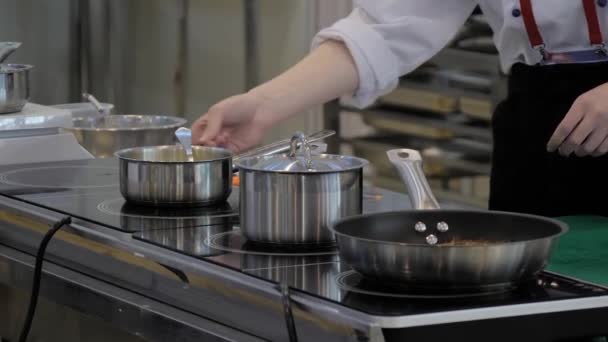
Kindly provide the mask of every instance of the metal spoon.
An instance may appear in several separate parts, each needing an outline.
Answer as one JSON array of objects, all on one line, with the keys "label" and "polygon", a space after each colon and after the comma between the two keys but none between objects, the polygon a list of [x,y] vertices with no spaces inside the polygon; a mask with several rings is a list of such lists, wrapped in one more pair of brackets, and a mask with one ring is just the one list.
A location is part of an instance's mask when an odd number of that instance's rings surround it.
[{"label": "metal spoon", "polygon": [[21,42],[1,42],[0,45],[0,63],[3,63],[5,59],[21,46]]},{"label": "metal spoon", "polygon": [[180,143],[184,148],[186,152],[189,163],[194,161],[193,155],[192,144],[192,134],[190,129],[184,127],[180,127],[180,128],[176,130],[175,135]]},{"label": "metal spoon", "polygon": [[93,105],[93,107],[97,110],[101,117],[107,115],[107,113],[99,101],[92,95],[87,93],[83,93],[82,95],[83,99],[87,101]]}]

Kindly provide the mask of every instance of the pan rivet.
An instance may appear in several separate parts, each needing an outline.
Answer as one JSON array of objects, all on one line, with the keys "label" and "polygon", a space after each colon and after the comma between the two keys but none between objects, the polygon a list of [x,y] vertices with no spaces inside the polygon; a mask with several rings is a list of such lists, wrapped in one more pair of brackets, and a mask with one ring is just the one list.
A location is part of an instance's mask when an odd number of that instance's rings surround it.
[{"label": "pan rivet", "polygon": [[425,224],[422,222],[418,222],[415,224],[415,228],[416,232],[421,232],[419,233],[425,232],[427,228]]},{"label": "pan rivet", "polygon": [[426,237],[426,242],[430,245],[436,245],[438,243],[438,239],[435,235],[431,234]]},{"label": "pan rivet", "polygon": [[445,222],[439,222],[437,225],[437,229],[438,231],[444,233],[442,232],[447,232],[449,229],[449,227],[447,223]]}]

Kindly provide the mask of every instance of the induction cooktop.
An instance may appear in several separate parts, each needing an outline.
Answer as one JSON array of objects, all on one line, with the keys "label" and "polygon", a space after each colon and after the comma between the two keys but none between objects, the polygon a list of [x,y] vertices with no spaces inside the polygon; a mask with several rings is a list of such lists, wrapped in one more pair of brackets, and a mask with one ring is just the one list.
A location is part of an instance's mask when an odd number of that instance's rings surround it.
[{"label": "induction cooktop", "polygon": [[[249,244],[240,236],[238,228],[238,187],[234,190],[227,202],[219,206],[196,208],[161,208],[133,206],[122,199],[118,187],[118,161],[113,158],[61,163],[50,163],[26,166],[0,167],[0,194],[21,201],[36,205],[103,226],[131,234],[134,239],[159,246],[168,250],[236,270],[245,274],[272,282],[287,282],[292,288],[372,315],[399,316],[483,308],[508,307],[519,304],[559,303],[568,299],[608,296],[608,289],[551,273],[542,273],[535,279],[518,287],[483,295],[438,296],[433,294],[396,291],[365,280],[340,261],[336,248],[288,251]],[[382,190],[367,189],[364,196],[364,211],[370,212],[406,209],[410,207],[406,195]]]},{"label": "induction cooktop", "polygon": [[[238,250],[217,249],[208,242],[239,230],[237,225],[224,224],[211,226],[142,232],[135,233],[134,237],[177,252],[225,266],[256,277],[276,282],[286,281],[291,287],[373,315],[392,316],[399,316],[428,313],[450,310],[461,310],[488,307],[536,303],[576,298],[608,295],[608,289],[547,272],[542,273],[538,278],[516,287],[490,293],[450,294],[441,294],[400,291],[367,281],[353,271],[346,265],[340,262],[337,250],[311,251],[278,252],[273,249],[250,248],[242,241],[233,242],[232,247]],[[180,237],[197,237],[193,239]]]},{"label": "induction cooktop", "polygon": [[192,227],[229,222],[238,222],[238,188],[235,188],[229,199],[223,204],[206,207],[184,208],[171,208],[133,205],[125,201],[119,191],[118,161],[114,159],[96,159],[92,160],[58,163],[48,163],[29,166],[12,166],[0,168],[0,194],[43,207],[114,229],[126,232]]}]

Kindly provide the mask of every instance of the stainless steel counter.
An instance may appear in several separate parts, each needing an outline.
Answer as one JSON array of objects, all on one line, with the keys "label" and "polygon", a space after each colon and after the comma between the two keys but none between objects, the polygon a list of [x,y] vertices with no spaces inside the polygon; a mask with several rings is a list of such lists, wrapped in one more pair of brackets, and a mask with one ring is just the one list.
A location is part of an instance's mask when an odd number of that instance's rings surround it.
[{"label": "stainless steel counter", "polygon": [[[95,317],[100,323],[96,327],[102,332],[105,325],[125,333],[136,341],[141,339],[155,341],[177,340],[182,341],[287,341],[288,337],[281,302],[281,296],[271,276],[256,276],[256,271],[249,274],[223,266],[212,257],[205,261],[135,239],[132,233],[119,231],[81,219],[74,219],[72,224],[58,233],[48,247],[42,283],[42,297],[49,302],[87,317]],[[515,315],[542,313],[581,309],[589,310],[608,308],[608,296],[563,300],[559,305],[552,302],[529,305],[520,305],[510,310],[490,307],[466,312],[451,312],[401,316],[369,314],[307,292],[294,290],[291,295],[299,341],[386,341],[382,329],[391,329],[504,317]],[[0,195],[0,282],[7,289],[18,292],[29,291],[32,274],[33,256],[41,238],[51,224],[64,216],[57,212]],[[367,211],[397,210],[410,207],[405,195],[382,191],[382,201],[368,201]],[[34,324],[34,336],[43,334],[45,327],[43,323]],[[0,324],[0,334],[15,334],[4,326]],[[65,340],[89,340],[80,335]],[[321,279],[307,279],[314,284]],[[40,314],[37,319],[48,319]],[[263,273],[264,266],[256,268]],[[74,333],[66,331],[66,335],[70,336]]]}]

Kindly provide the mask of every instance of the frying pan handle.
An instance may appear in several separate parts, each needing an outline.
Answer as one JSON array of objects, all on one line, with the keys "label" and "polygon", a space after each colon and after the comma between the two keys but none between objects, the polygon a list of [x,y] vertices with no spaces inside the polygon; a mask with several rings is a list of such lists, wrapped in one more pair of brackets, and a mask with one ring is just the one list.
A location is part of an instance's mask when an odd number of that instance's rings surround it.
[{"label": "frying pan handle", "polygon": [[327,144],[323,143],[311,143],[310,146],[312,155],[318,155],[323,154],[327,152]]},{"label": "frying pan handle", "polygon": [[431,210],[440,208],[439,204],[432,192],[423,171],[422,164],[422,157],[418,151],[409,149],[397,149],[387,151],[387,155],[392,164],[396,167],[406,187],[415,209],[420,210]]}]

